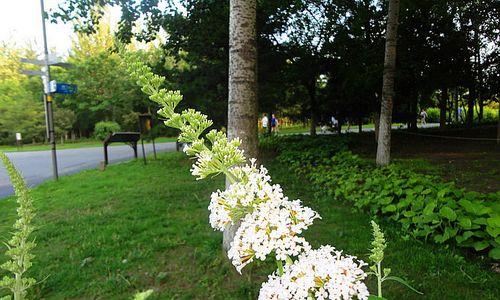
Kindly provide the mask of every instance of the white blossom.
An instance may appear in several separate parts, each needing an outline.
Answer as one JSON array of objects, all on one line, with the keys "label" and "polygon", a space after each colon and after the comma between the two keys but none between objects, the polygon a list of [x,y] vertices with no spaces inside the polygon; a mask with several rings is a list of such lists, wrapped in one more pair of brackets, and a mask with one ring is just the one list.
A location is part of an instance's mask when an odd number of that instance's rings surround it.
[{"label": "white blossom", "polygon": [[255,164],[255,160],[251,160],[251,165],[247,165],[239,167],[234,167],[230,170],[236,178],[237,182],[230,185],[230,187],[223,191],[219,190],[211,194],[211,201],[209,206],[210,214],[210,223],[213,228],[217,230],[223,231],[226,226],[234,223],[253,211],[255,206],[266,201],[273,201],[278,202],[284,199],[283,191],[279,185],[270,185],[271,179],[264,167],[257,169]]},{"label": "white blossom", "polygon": [[367,264],[361,261],[357,261],[355,257],[349,256],[343,256],[341,251],[336,251],[332,246],[322,246],[316,250],[310,250],[302,253],[294,263],[290,265],[286,265],[281,276],[275,273],[269,276],[269,280],[262,284],[259,296],[259,300],[266,300],[273,299],[277,300],[294,299],[334,299],[338,300],[357,299],[367,299],[369,295],[368,289],[363,282],[367,275],[361,268]]},{"label": "white blossom", "polygon": [[303,230],[307,229],[319,215],[310,208],[302,206],[300,200],[289,201],[285,198],[274,201],[268,201],[257,205],[252,213],[246,215],[236,233],[230,249],[228,255],[237,271],[241,273],[242,268],[251,262],[255,259],[265,260],[268,255],[274,252],[277,260],[286,260],[287,256],[297,256],[302,252],[310,249],[310,245],[304,238],[299,236]]}]

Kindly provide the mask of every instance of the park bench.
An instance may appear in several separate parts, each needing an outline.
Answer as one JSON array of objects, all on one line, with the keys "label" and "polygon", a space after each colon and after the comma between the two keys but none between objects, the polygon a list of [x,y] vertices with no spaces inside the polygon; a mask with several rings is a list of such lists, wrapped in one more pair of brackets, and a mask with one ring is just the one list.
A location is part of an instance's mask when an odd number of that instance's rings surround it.
[{"label": "park bench", "polygon": [[114,132],[116,133],[111,133],[104,141],[103,143],[104,147],[104,156],[105,162],[104,160],[105,165],[108,165],[108,145],[115,142],[121,142],[129,144],[132,148],[134,152],[134,157],[136,158],[138,157],[137,150],[137,144],[141,136],[139,132]]}]

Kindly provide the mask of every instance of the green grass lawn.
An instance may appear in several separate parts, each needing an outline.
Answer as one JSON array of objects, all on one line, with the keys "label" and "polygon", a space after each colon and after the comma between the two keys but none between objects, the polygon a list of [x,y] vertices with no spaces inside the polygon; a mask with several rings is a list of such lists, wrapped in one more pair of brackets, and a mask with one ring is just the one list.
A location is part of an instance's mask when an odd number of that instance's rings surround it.
[{"label": "green grass lawn", "polygon": [[[52,145],[46,144],[26,144],[22,146],[24,147],[19,148],[15,146],[9,145],[0,145],[0,151],[7,152],[30,151],[37,151],[50,150]],[[97,147],[102,147],[103,143],[97,140],[83,140],[81,141],[72,142],[68,142],[61,144],[58,140],[56,147],[58,149],[72,149],[76,148]],[[155,143],[168,142],[176,141],[178,139],[175,137],[161,137],[156,139],[155,138]],[[110,147],[118,145],[122,145],[124,143],[112,143]]]},{"label": "green grass lawn", "polygon": [[[189,174],[190,162],[182,153],[164,153],[145,167],[139,160],[110,166],[106,171],[90,170],[43,184],[32,190],[37,210],[36,257],[30,274],[42,282],[34,288],[32,299],[128,299],[137,291],[153,288],[156,292],[152,299],[256,299],[260,285],[275,268],[273,261],[256,264],[245,270],[242,276],[236,273],[221,251],[222,234],[213,231],[208,223],[208,207],[210,193],[224,185],[222,178],[198,182]],[[486,263],[471,257],[464,258],[464,253],[457,249],[423,243],[410,239],[405,241],[391,223],[380,221],[389,241],[385,262],[394,274],[408,279],[413,286],[425,293],[422,297],[396,284],[388,283],[384,295],[389,299],[497,299],[500,294],[500,275],[490,271]],[[327,198],[314,198],[312,189],[304,180],[293,175],[285,166],[273,161],[267,161],[274,182],[282,184],[289,198],[300,198],[323,216],[305,234],[314,246],[328,243],[366,260],[371,239],[369,216],[355,211],[350,207]],[[0,240],[6,240],[15,216],[15,199],[11,197],[0,201]],[[375,291],[374,281],[370,280],[369,285],[371,292]],[[5,248],[2,243],[0,253],[4,252]],[[0,255],[0,262],[6,258]]]}]

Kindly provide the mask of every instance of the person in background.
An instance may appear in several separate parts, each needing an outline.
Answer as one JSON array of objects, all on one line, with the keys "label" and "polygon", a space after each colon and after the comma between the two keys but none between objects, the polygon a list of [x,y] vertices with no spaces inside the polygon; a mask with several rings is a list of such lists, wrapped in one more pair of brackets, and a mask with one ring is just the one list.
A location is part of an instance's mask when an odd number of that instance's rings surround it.
[{"label": "person in background", "polygon": [[426,120],[427,116],[428,116],[426,111],[424,110],[426,109],[422,109],[421,113],[420,114],[422,121],[421,120],[422,125],[426,125]]},{"label": "person in background", "polygon": [[272,114],[271,122],[271,126],[272,132],[278,132],[278,127],[279,125],[278,120],[275,115],[276,114]]},{"label": "person in background", "polygon": [[262,125],[263,133],[266,133],[267,132],[268,124],[269,121],[266,113],[264,113],[261,121]]}]

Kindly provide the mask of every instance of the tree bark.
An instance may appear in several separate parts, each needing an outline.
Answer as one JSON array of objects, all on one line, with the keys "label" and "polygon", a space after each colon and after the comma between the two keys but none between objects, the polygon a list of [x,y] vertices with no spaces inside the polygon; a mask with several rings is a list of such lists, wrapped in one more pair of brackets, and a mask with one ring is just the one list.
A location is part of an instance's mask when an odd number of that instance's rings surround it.
[{"label": "tree bark", "polygon": [[497,133],[497,145],[500,145],[500,98],[499,100],[498,116]]},{"label": "tree bark", "polygon": [[379,132],[377,149],[376,162],[378,166],[384,166],[390,163],[391,130],[394,89],[394,81],[396,65],[396,56],[397,34],[399,11],[399,0],[390,0],[389,3],[386,38],[383,81]]},{"label": "tree bark", "polygon": [[474,114],[474,104],[476,96],[476,90],[474,85],[476,84],[472,83],[470,88],[469,89],[469,95],[467,102],[467,107],[468,105],[467,111],[466,124],[468,128],[471,128],[473,124]]},{"label": "tree bark", "polygon": [[438,127],[442,130],[446,128],[446,110],[448,98],[448,95],[447,88],[442,88],[440,102],[439,101],[440,111],[440,127]]},{"label": "tree bark", "polygon": [[[247,158],[258,157],[258,133],[257,76],[257,56],[256,33],[256,0],[230,0],[230,7],[229,34],[229,71],[228,128],[227,133],[229,139],[240,138],[242,142],[241,147],[244,151]],[[238,226],[232,226],[225,230],[223,236],[223,250],[228,250],[236,232]]]},{"label": "tree bark", "polygon": [[379,112],[376,111],[374,114],[373,118],[374,120],[374,126],[375,140],[378,144],[379,128],[380,120],[380,116]]}]

